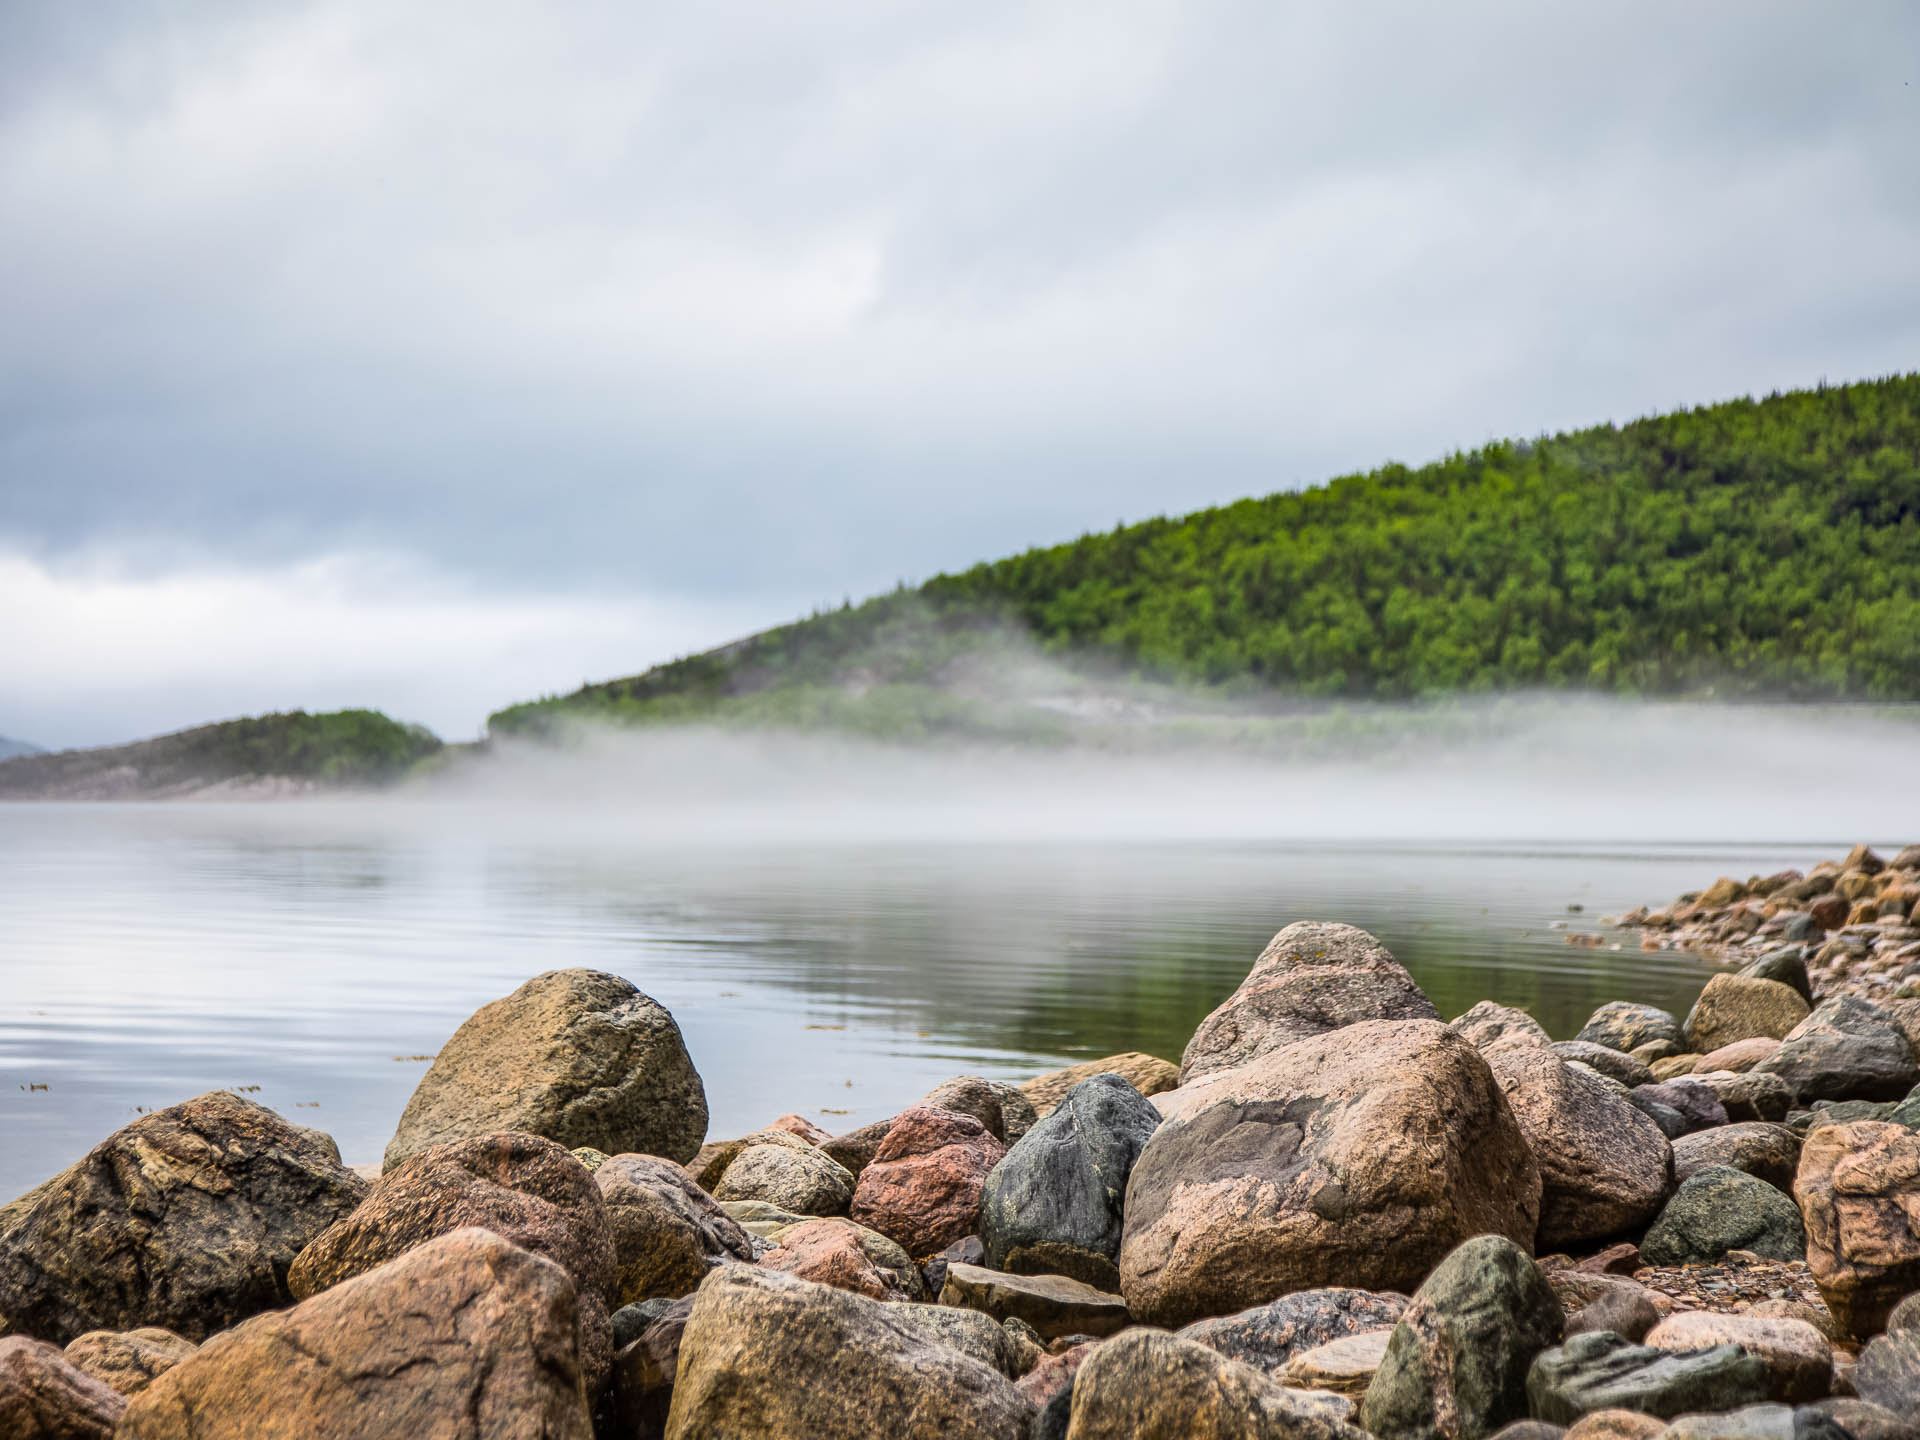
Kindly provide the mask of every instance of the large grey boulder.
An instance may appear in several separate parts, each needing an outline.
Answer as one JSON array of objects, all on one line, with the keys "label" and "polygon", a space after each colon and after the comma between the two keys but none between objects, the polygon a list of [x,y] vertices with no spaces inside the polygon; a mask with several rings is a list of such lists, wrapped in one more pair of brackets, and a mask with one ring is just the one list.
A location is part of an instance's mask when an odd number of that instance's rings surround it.
[{"label": "large grey boulder", "polygon": [[1542,1352],[1534,1361],[1526,1380],[1532,1416],[1568,1427],[1590,1412],[1613,1409],[1637,1411],[1667,1419],[1692,1411],[1724,1411],[1768,1400],[1769,1378],[1765,1363],[1730,1344],[1679,1354],[1637,1345],[1609,1332],[1586,1332],[1569,1337],[1562,1345]]},{"label": "large grey boulder", "polygon": [[1361,1405],[1361,1424],[1380,1440],[1476,1440],[1528,1414],[1527,1373],[1537,1353],[1560,1341],[1565,1321],[1561,1303],[1528,1253],[1501,1236],[1481,1236],[1459,1245],[1423,1282],[1395,1328]]},{"label": "large grey boulder", "polygon": [[389,1168],[430,1146],[510,1130],[542,1136],[570,1149],[588,1147],[610,1155],[630,1152],[660,1155],[684,1164],[697,1154],[707,1129],[705,1090],[671,1014],[621,977],[587,969],[570,969],[539,974],[509,995],[477,1010],[445,1043],[415,1091],[384,1154]]},{"label": "large grey boulder", "polygon": [[1102,1075],[1085,1080],[1013,1146],[988,1175],[982,1199],[980,1233],[990,1267],[1014,1272],[1062,1274],[1109,1292],[1119,1289],[1117,1262],[1122,1230],[1122,1208],[1127,1182],[1139,1154],[1161,1120],[1152,1104],[1119,1075]]},{"label": "large grey boulder", "polygon": [[1855,996],[1840,996],[1824,1001],[1786,1035],[1777,1051],[1754,1067],[1756,1071],[1777,1074],[1792,1087],[1798,1104],[1805,1106],[1816,1100],[1897,1100],[1906,1096],[1920,1079],[1913,1050],[1900,1026],[1882,1008]]},{"label": "large grey boulder", "polygon": [[561,1267],[486,1230],[470,1228],[446,1234],[289,1309],[265,1314],[211,1340],[133,1399],[120,1432],[128,1440],[420,1440],[429,1436],[485,1437],[489,1440],[591,1440],[593,1431],[577,1338],[574,1283]]},{"label": "large grey boulder", "polygon": [[754,1267],[728,1266],[714,1272],[697,1291],[679,1346],[677,1377],[665,1432],[667,1440],[706,1440],[710,1437],[753,1436],[757,1440],[865,1440],[877,1433],[950,1437],[954,1440],[1025,1440],[1035,1409],[999,1370],[901,1321],[899,1306]]},{"label": "large grey boulder", "polygon": [[1178,1334],[1273,1375],[1282,1372],[1294,1355],[1355,1334],[1393,1327],[1407,1308],[1406,1296],[1344,1287],[1329,1287],[1296,1292],[1234,1314],[1201,1320],[1183,1328]]},{"label": "large grey boulder", "polygon": [[1243,1309],[1291,1291],[1341,1283],[1380,1289],[1409,1289],[1456,1244],[1479,1233],[1503,1234],[1530,1248],[1539,1214],[1540,1169],[1485,1060],[1464,1040],[1437,1021],[1366,1021],[1272,1052],[1207,1085],[1206,1093],[1157,1129],[1135,1165],[1126,1196],[1120,1265],[1122,1292],[1137,1320],[1171,1327]]},{"label": "large grey boulder", "polygon": [[1657,1124],[1634,1106],[1620,1088],[1561,1059],[1552,1049],[1508,1048],[1487,1053],[1486,1059],[1540,1167],[1543,1188],[1536,1245],[1544,1251],[1568,1249],[1641,1228],[1658,1213],[1671,1185],[1671,1146]]},{"label": "large grey boulder", "polygon": [[196,1341],[258,1312],[291,1303],[286,1274],[295,1257],[311,1239],[353,1210],[368,1192],[367,1182],[343,1167],[332,1140],[227,1092],[214,1092],[142,1117],[109,1137],[72,1167],[21,1199],[0,1239],[0,1327],[62,1345],[89,1331],[159,1326]]},{"label": "large grey boulder", "polygon": [[1209,1074],[1233,1068],[1285,1046],[1363,1021],[1439,1019],[1439,1014],[1408,973],[1381,943],[1361,929],[1338,923],[1302,922],[1287,926],[1272,939],[1237,990],[1201,1023],[1184,1052],[1180,1073],[1183,1086]]},{"label": "large grey boulder", "polygon": [[1806,1234],[1800,1211],[1791,1198],[1757,1177],[1727,1166],[1707,1166],[1695,1171],[1667,1203],[1640,1243],[1641,1256],[1649,1265],[1666,1266],[1715,1263],[1733,1249],[1749,1250],[1771,1260],[1796,1261],[1806,1257]]}]

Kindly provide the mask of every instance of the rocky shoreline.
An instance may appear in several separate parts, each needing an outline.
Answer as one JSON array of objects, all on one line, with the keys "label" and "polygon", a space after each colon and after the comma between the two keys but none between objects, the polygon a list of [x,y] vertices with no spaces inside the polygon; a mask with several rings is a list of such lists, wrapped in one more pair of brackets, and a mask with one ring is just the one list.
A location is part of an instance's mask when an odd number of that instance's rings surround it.
[{"label": "rocky shoreline", "polygon": [[0,1213],[0,1434],[8,1440],[301,1440],[977,1437],[981,1440],[1555,1440],[1916,1440],[1920,1431],[1920,1020],[1920,846],[1885,861],[1863,846],[1838,863],[1715,886],[1625,918],[1650,948],[1681,947],[1727,962],[1685,1018],[1619,998],[1560,1043],[1524,1012],[1486,1001],[1448,1022],[1376,939],[1347,925],[1307,922],[1281,930],[1175,1063],[1131,1053],[1010,1084],[959,1076],[888,1119],[836,1136],[793,1114],[747,1136],[709,1140],[704,1085],[671,1014],[621,978],[586,970],[547,972],[477,1012],[444,1045],[405,1109],[377,1176],[345,1167],[331,1138],[222,1091],[143,1116]]}]

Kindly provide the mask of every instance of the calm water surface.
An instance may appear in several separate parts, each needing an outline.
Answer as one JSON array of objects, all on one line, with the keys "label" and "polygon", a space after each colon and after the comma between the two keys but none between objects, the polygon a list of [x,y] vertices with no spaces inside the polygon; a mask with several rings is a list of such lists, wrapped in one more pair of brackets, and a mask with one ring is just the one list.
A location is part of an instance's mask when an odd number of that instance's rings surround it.
[{"label": "calm water surface", "polygon": [[1341,919],[1374,931],[1408,967],[1447,1017],[1486,997],[1525,1007],[1564,1038],[1603,1000],[1633,997],[1683,1012],[1709,973],[1689,956],[1571,948],[1553,922],[1596,929],[1596,917],[1697,887],[1720,873],[1766,871],[1822,857],[1832,845],[1270,844],[1266,843],[679,846],[465,819],[399,823],[372,806],[0,806],[0,1200],[42,1180],[139,1112],[224,1086],[334,1134],[349,1162],[377,1159],[428,1057],[472,1010],[546,968],[589,965],[624,975],[673,1010],[707,1086],[715,1135],[743,1132],[792,1109],[839,1130],[880,1117],[957,1072],[1016,1078],[1072,1060],[1136,1048],[1177,1059],[1196,1022],[1236,985],[1273,931],[1297,919]]}]

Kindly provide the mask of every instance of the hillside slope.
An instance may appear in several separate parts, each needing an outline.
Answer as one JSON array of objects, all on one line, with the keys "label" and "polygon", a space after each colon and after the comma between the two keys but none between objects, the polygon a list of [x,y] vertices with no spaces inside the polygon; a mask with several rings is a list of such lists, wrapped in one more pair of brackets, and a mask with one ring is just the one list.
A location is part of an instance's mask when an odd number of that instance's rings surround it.
[{"label": "hillside slope", "polygon": [[702,717],[859,723],[876,705],[939,717],[970,659],[1008,645],[1006,625],[1072,666],[1115,665],[1137,679],[1216,687],[1229,693],[1384,699],[1541,687],[1633,693],[1896,699],[1920,698],[1920,374],[1725,403],[1532,441],[1498,443],[1414,469],[1396,464],[1308,489],[1136,524],[983,565],[616,681],[502,711],[490,721],[496,734],[538,732],[575,717],[644,722]]},{"label": "hillside slope", "polygon": [[0,761],[20,756],[44,753],[42,747],[0,735]]},{"label": "hillside slope", "polygon": [[150,799],[209,793],[256,794],[374,786],[400,779],[419,761],[442,750],[442,742],[423,727],[400,724],[375,710],[346,710],[321,714],[294,711],[217,723],[122,746],[38,754],[0,761],[0,799]]}]

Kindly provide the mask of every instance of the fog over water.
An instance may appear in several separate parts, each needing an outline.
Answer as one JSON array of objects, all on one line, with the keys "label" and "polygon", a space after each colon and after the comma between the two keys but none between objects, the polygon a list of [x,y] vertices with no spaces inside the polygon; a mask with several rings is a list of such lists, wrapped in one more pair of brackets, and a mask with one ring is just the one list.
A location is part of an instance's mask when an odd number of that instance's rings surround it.
[{"label": "fog over water", "polygon": [[[1106,731],[1106,747],[916,746],[720,731],[597,734],[562,753],[509,746],[389,797],[250,804],[0,805],[0,1136],[0,1198],[36,1183],[138,1112],[227,1086],[336,1135],[349,1161],[376,1159],[428,1057],[472,1010],[544,969],[583,964],[624,974],[674,1011],[707,1084],[714,1136],[743,1132],[792,1109],[839,1130],[880,1117],[957,1072],[1018,1078],[1058,1063],[1133,1048],[1177,1058],[1194,1025],[1239,981],[1269,935],[1296,919],[1350,920],[1379,934],[1449,1017],[1484,997],[1527,1007],[1561,1038],[1605,999],[1634,998],[1684,1011],[1711,968],[1693,956],[1647,952],[1599,918],[1734,874],[1810,865],[1861,839],[1889,847],[1915,838],[1914,708],[1721,707],[1531,700],[1418,712],[1348,711],[1337,727],[1371,737],[1355,746],[1317,730],[1250,730],[1237,747]],[[1581,929],[1602,935],[1599,949],[1566,944]]]}]

